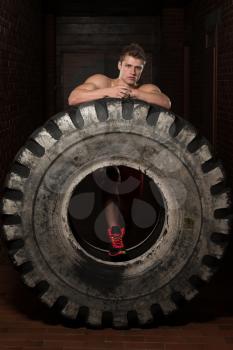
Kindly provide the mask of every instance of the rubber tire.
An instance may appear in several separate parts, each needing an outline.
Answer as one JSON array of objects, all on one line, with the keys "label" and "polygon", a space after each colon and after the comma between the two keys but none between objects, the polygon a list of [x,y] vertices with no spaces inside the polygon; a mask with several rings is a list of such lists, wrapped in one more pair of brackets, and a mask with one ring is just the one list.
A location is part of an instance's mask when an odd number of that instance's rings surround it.
[{"label": "rubber tire", "polygon": [[[168,315],[179,308],[183,301],[192,299],[198,292],[201,285],[210,280],[224,252],[229,234],[229,212],[230,204],[229,193],[225,186],[225,178],[221,166],[215,162],[206,139],[198,137],[195,129],[184,120],[161,108],[136,100],[104,99],[87,103],[58,114],[49,120],[44,126],[33,133],[24,147],[18,152],[6,180],[4,196],[2,201],[3,219],[3,229],[9,252],[15,266],[20,268],[23,280],[26,285],[39,291],[39,298],[50,307],[56,307],[62,315],[70,319],[84,320],[87,325],[100,327],[108,320],[115,327],[127,327],[133,319],[141,326],[151,322],[160,314]],[[86,175],[101,167],[110,165],[126,165],[142,171],[154,181],[162,193],[166,208],[166,219],[159,238],[148,251],[132,260],[120,262],[105,262],[97,259],[86,252],[74,239],[67,220],[67,209],[72,190]]]}]

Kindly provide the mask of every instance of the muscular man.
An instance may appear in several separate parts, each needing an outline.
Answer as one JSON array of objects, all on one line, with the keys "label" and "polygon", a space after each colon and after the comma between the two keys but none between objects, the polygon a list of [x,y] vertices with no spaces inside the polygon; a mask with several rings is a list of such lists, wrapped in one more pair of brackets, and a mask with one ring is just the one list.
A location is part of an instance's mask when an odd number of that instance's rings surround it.
[{"label": "muscular man", "polygon": [[[101,74],[96,74],[90,77],[82,84],[76,87],[71,93],[68,99],[69,105],[76,105],[85,102],[109,97],[116,98],[132,98],[142,100],[148,103],[158,105],[168,109],[171,107],[171,101],[155,84],[147,84],[139,85],[138,83],[146,63],[145,51],[137,44],[133,43],[123,48],[118,64],[119,74],[117,78],[113,79]],[[106,203],[105,213],[108,226],[109,224],[108,234],[111,244],[111,248],[109,252],[109,256],[116,256],[125,253],[124,245],[122,239],[125,232],[125,228],[119,226],[119,209],[116,202],[110,195]],[[116,174],[118,171],[118,181],[121,176],[119,168],[115,167],[115,172]],[[113,168],[113,177],[115,176]]]},{"label": "muscular man", "polygon": [[113,79],[101,74],[96,74],[88,78],[83,84],[76,87],[71,93],[68,99],[69,105],[76,105],[80,103],[103,98],[107,97],[120,98],[125,98],[129,97],[145,101],[152,104],[156,104],[165,108],[170,109],[171,105],[170,99],[163,93],[160,90],[155,84],[144,84],[139,87],[138,83],[146,63],[144,51],[139,45],[131,44],[123,49],[123,50],[118,63],[119,74],[118,78]]}]

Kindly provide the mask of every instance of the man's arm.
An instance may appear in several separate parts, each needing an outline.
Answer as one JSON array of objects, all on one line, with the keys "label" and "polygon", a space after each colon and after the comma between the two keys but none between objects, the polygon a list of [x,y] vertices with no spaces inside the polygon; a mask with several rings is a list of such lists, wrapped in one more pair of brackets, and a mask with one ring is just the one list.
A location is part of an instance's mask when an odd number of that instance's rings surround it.
[{"label": "man's arm", "polygon": [[130,90],[127,86],[122,84],[114,87],[109,86],[110,79],[105,76],[100,74],[96,74],[88,78],[83,84],[78,86],[73,90],[69,96],[68,101],[68,105],[77,105],[81,103],[99,99],[106,97],[112,97],[121,98],[130,94]]},{"label": "man's arm", "polygon": [[142,100],[148,103],[155,104],[165,108],[170,109],[171,107],[171,102],[169,98],[163,93],[161,91],[156,85],[150,84],[145,84],[136,89],[132,89],[131,92],[130,96],[137,99]]}]

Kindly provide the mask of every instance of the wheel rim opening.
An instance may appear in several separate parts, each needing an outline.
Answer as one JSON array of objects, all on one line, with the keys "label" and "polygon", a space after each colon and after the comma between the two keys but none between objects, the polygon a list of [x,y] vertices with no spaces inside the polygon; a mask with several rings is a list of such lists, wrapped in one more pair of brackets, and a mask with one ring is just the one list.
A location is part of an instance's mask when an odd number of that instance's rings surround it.
[{"label": "wheel rim opening", "polygon": [[118,225],[125,228],[125,233],[122,239],[126,254],[118,256],[118,260],[129,260],[138,256],[150,248],[158,238],[160,236],[163,226],[165,214],[165,209],[163,198],[158,188],[152,179],[138,170],[125,166],[111,166],[100,168],[87,176],[77,185],[72,194],[68,208],[68,221],[75,240],[90,254],[103,260],[113,260],[109,253],[112,247],[112,241],[108,234],[108,229],[112,226]]}]

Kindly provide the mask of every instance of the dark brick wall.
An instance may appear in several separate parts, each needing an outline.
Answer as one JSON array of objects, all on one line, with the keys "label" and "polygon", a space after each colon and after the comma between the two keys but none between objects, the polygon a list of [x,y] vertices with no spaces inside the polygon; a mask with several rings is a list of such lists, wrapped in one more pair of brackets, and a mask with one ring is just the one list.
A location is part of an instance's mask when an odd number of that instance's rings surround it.
[{"label": "dark brick wall", "polygon": [[218,104],[217,137],[217,145],[219,153],[225,164],[231,178],[231,182],[233,185],[233,141],[232,137],[233,133],[233,61],[233,2],[228,0],[229,1],[224,1],[224,5],[222,7],[222,23],[220,28],[219,37],[218,67]]},{"label": "dark brick wall", "polygon": [[215,143],[215,148],[219,157],[221,158],[232,183],[233,175],[233,143],[232,139],[233,127],[233,39],[233,2],[230,0],[219,1],[221,0],[214,0],[202,1],[194,0],[185,12],[187,23],[191,23],[191,31],[188,25],[185,26],[186,34],[190,32],[191,58],[191,120],[197,127],[201,126],[201,104],[202,98],[201,93],[202,91],[201,86],[204,84],[202,72],[202,57],[205,39],[204,35],[205,31],[206,19],[213,11],[220,10],[220,20],[218,25],[217,36],[217,101],[216,139]]},{"label": "dark brick wall", "polygon": [[47,14],[45,17],[45,80],[44,78],[45,84],[45,114],[47,119],[56,113],[56,107],[55,109],[56,101],[56,19],[55,15],[51,14]]},{"label": "dark brick wall", "polygon": [[163,9],[161,16],[161,41],[160,48],[161,46],[160,61],[160,82],[161,88],[170,98],[172,102],[172,110],[183,117],[184,81],[184,9],[180,8],[168,9]]},{"label": "dark brick wall", "polygon": [[3,179],[11,161],[20,146],[22,146],[28,136],[42,121],[43,116],[42,109],[42,52],[41,48],[42,38],[42,24],[41,5],[40,0],[25,0],[21,1],[7,0],[1,0],[0,5],[0,77],[0,161],[1,165],[0,170],[0,184],[2,184]]}]

